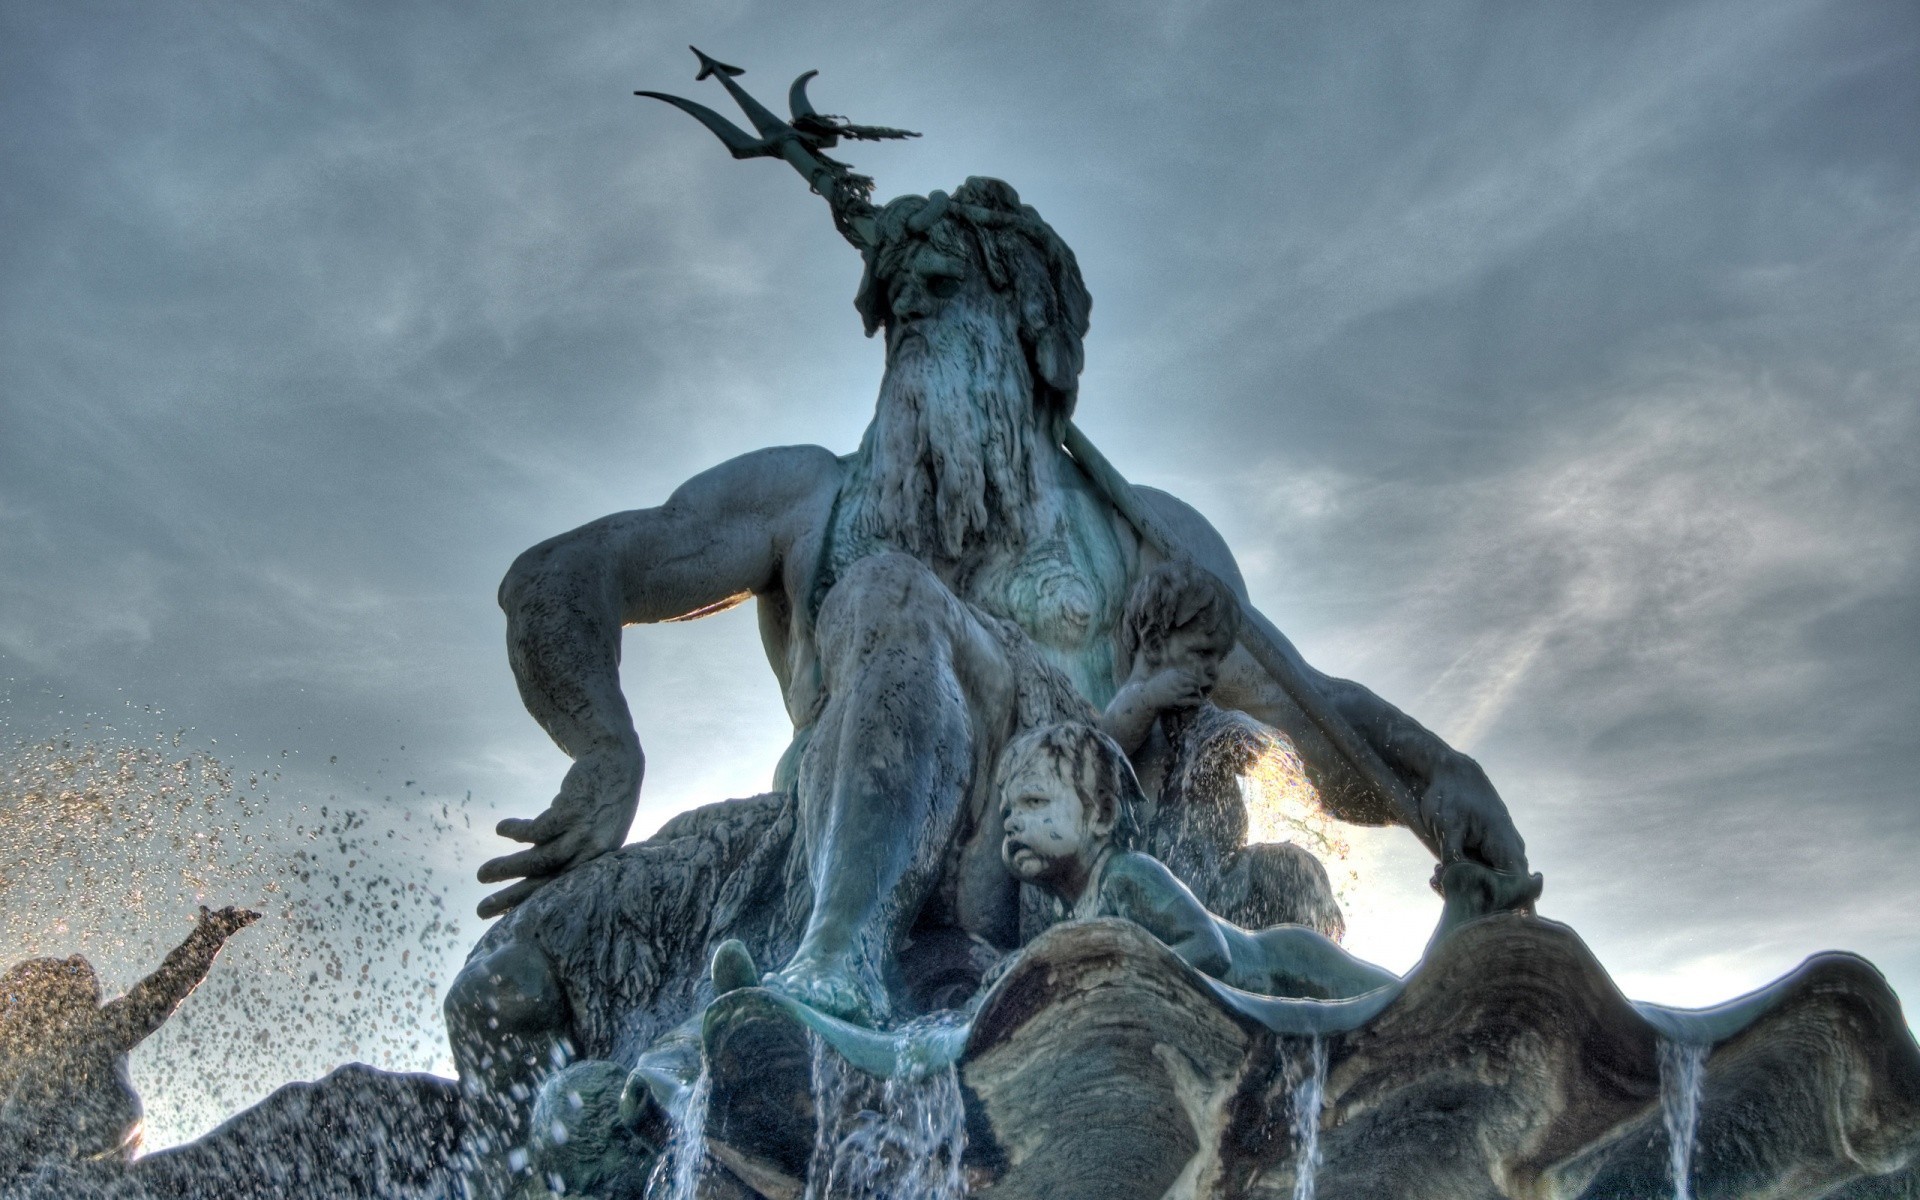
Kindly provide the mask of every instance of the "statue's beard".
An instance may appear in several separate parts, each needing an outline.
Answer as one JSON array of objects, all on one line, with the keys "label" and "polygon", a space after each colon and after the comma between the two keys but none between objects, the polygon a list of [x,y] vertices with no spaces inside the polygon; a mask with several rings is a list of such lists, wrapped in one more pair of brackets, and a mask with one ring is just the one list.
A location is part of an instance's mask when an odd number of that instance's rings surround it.
[{"label": "statue's beard", "polygon": [[854,532],[928,560],[960,561],[970,548],[989,538],[1018,545],[1027,540],[1037,491],[1031,375],[1010,319],[957,298],[947,303],[937,321],[924,322],[917,333],[906,333],[891,345],[875,417],[863,439]]}]

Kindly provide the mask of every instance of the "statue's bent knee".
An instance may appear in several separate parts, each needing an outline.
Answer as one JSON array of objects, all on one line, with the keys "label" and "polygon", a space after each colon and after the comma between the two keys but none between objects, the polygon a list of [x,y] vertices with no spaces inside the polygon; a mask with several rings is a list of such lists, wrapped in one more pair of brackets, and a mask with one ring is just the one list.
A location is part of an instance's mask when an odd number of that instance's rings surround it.
[{"label": "statue's bent knee", "polygon": [[817,628],[823,651],[831,662],[834,650],[865,644],[888,635],[924,636],[929,619],[944,625],[956,616],[957,603],[944,583],[923,563],[907,555],[891,551],[865,556],[845,569],[828,594],[820,612]]},{"label": "statue's bent knee", "polygon": [[523,942],[510,942],[500,948],[470,960],[456,976],[444,1003],[450,1026],[525,1035],[554,1032],[564,1028],[566,1021],[565,999],[547,956],[531,945]]}]

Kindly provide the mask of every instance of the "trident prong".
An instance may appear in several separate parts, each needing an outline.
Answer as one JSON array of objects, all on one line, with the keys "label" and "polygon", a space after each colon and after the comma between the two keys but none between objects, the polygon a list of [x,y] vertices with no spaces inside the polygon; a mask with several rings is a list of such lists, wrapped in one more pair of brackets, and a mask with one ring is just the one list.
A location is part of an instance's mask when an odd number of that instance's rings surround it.
[{"label": "trident prong", "polygon": [[701,63],[696,82],[712,76],[719,79],[752,122],[759,137],[750,135],[710,108],[677,96],[651,91],[635,91],[636,95],[658,99],[674,105],[693,116],[718,136],[736,159],[780,156],[780,142],[799,136],[792,126],[776,117],[735,82],[734,77],[744,73],[743,69],[719,62],[694,47],[689,46]]},{"label": "trident prong", "polygon": [[695,81],[710,76],[717,77],[749,119],[762,138],[774,140],[795,134],[793,128],[772,113],[733,80],[745,70],[717,62],[694,47],[689,47],[701,61],[701,69]]},{"label": "trident prong", "polygon": [[638,89],[634,94],[664,101],[692,115],[717,136],[736,159],[777,156],[776,144],[770,139],[753,137],[708,107],[673,95]]},{"label": "trident prong", "polygon": [[810,80],[819,74],[818,70],[808,70],[796,78],[790,87],[788,97],[790,113],[796,120],[807,117],[818,116],[812,106],[806,93],[806,87]]},{"label": "trident prong", "polygon": [[792,122],[780,120],[733,80],[745,71],[714,59],[694,47],[689,47],[701,63],[695,82],[716,76],[754,126],[756,137],[704,105],[668,94],[642,90],[634,93],[666,102],[693,116],[718,137],[734,158],[780,157],[794,167],[817,193],[828,199],[838,229],[857,247],[866,251],[873,243],[871,180],[823,153],[826,147],[836,145],[840,137],[872,140],[920,136],[914,132],[886,127],[853,125],[843,118],[817,113],[806,96],[806,83],[818,72],[810,70],[796,79],[788,91]]}]

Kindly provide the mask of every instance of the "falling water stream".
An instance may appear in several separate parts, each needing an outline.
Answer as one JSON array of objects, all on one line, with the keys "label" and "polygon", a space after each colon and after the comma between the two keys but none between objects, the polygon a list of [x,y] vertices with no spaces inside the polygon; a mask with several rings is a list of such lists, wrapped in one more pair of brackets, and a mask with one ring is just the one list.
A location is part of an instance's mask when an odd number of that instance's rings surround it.
[{"label": "falling water stream", "polygon": [[1291,1091],[1292,1130],[1296,1147],[1294,1200],[1314,1200],[1317,1170],[1321,1157],[1319,1134],[1324,1099],[1328,1060],[1326,1043],[1320,1036],[1313,1036],[1309,1044],[1310,1065]]},{"label": "falling water stream", "polygon": [[[884,1081],[877,1097],[860,1094],[870,1083],[815,1036],[812,1047],[812,1088],[816,1114],[816,1141],[808,1172],[806,1200],[847,1197],[857,1200],[960,1200],[967,1193],[962,1161],[966,1145],[965,1112],[957,1073],[952,1063],[922,1071],[907,1069]],[[875,1105],[851,1111],[857,1098]]]},{"label": "falling water stream", "polygon": [[670,1200],[695,1200],[706,1156],[705,1126],[711,1091],[710,1077],[704,1069],[673,1116],[673,1126],[670,1143],[673,1172]]},{"label": "falling water stream", "polygon": [[1661,1038],[1658,1048],[1662,1120],[1669,1146],[1669,1171],[1673,1200],[1692,1200],[1691,1181],[1692,1158],[1697,1131],[1704,1070],[1708,1047]]}]

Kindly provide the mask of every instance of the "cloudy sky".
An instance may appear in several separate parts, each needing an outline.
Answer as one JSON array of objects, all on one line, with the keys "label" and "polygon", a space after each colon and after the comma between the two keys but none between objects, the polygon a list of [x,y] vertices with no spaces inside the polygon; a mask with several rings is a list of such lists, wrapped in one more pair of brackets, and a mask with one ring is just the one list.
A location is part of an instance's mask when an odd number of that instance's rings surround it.
[{"label": "cloudy sky", "polygon": [[[1920,10],[1902,0],[1608,4],[753,4],[110,4],[12,0],[0,12],[0,728],[22,779],[64,754],[167,745],[219,760],[254,807],[205,819],[248,864],[145,900],[140,931],[105,932],[135,909],[106,890],[45,888],[112,852],[169,864],[191,822],[119,842],[81,816],[11,816],[46,835],[13,856],[0,958],[84,949],[123,987],[180,933],[192,902],[254,901],[298,835],[330,870],[430,879],[458,925],[381,969],[431,1000],[478,930],[472,869],[498,851],[492,821],[543,808],[566,761],[518,706],[493,588],[519,549],[606,512],[656,503],[696,470],[766,444],[853,446],[870,413],[882,357],[850,308],[860,263],[783,164],[733,161],[690,119],[630,93],[644,86],[724,104],[714,84],[694,85],[689,41],[735,64],[770,103],[806,68],[820,108],[926,135],[848,154],[889,196],[993,174],[1013,182],[1074,247],[1096,301],[1079,420],[1123,472],[1194,502],[1238,551],[1256,601],[1320,667],[1361,680],[1481,759],[1504,794],[1548,883],[1543,913],[1574,924],[1632,996],[1696,1005],[1731,997],[1830,947],[1867,953],[1909,1000],[1919,995],[1920,678]],[[746,610],[702,623],[629,632],[625,673],[650,765],[636,836],[687,805],[762,789],[788,732]],[[1352,947],[1399,969],[1412,963],[1436,910],[1410,836],[1362,837]],[[263,1072],[310,1073],[355,1055],[403,1066],[435,1062],[441,1033],[428,1019],[369,1050],[329,1024]],[[265,923],[222,969],[304,977],[304,940]],[[385,849],[312,833],[319,805],[352,799]],[[205,1119],[149,1089],[159,1141]],[[165,1033],[135,1061],[150,1081],[185,1044]],[[351,1010],[345,982],[301,992]]]}]

